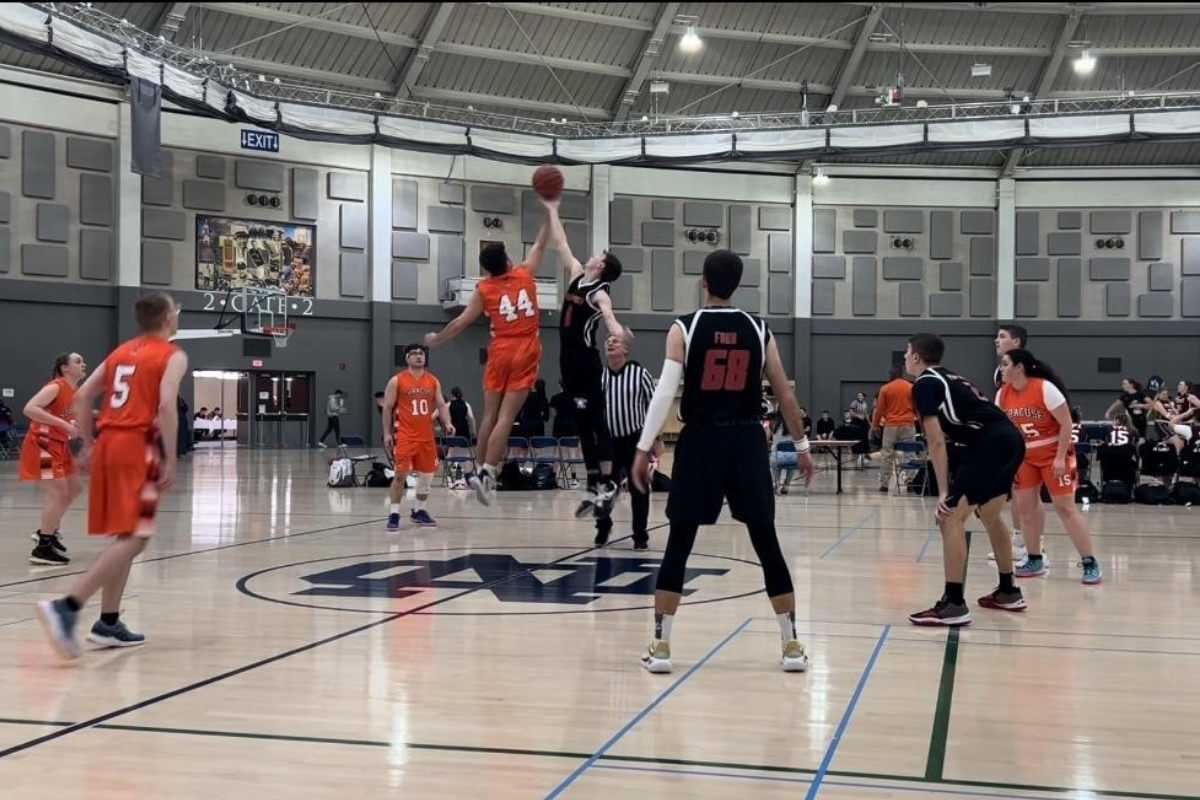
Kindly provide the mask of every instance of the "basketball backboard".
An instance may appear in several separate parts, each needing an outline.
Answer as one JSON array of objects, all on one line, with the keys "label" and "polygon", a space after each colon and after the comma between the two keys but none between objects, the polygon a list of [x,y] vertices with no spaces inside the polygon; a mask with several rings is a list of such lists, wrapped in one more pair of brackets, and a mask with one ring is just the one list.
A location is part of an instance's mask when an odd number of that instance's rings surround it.
[{"label": "basketball backboard", "polygon": [[236,328],[243,335],[265,338],[270,337],[281,347],[286,347],[290,336],[297,326],[289,317],[289,309],[294,299],[281,289],[265,287],[229,288],[224,299],[218,301],[220,313],[215,329],[223,330]]}]

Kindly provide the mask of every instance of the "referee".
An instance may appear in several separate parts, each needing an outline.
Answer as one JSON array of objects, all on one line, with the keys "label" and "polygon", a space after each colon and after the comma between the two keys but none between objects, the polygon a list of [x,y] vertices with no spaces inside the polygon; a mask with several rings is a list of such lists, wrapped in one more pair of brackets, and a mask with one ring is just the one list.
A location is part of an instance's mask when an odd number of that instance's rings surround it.
[{"label": "referee", "polygon": [[[622,337],[610,336],[606,342],[608,366],[602,373],[602,384],[605,396],[606,419],[612,438],[614,482],[621,472],[630,477],[637,446],[654,392],[654,384],[650,373],[637,362],[628,360],[628,345]],[[648,550],[648,531],[649,495],[637,489],[630,479],[628,485],[632,506],[634,550]],[[613,526],[611,518],[607,515],[596,519],[595,546],[606,545]],[[656,442],[656,454],[661,452],[661,442]]]}]

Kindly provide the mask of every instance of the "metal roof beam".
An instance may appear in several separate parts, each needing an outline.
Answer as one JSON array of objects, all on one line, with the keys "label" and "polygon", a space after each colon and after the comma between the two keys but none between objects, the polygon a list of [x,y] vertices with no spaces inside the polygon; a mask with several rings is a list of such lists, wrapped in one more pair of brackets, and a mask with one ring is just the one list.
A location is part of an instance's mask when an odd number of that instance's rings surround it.
[{"label": "metal roof beam", "polygon": [[830,101],[830,105],[840,105],[858,72],[865,55],[870,36],[875,32],[882,14],[882,6],[877,5],[873,8],[857,32],[853,48],[842,64],[839,76]]},{"label": "metal roof beam", "polygon": [[531,14],[635,30],[650,31],[655,27],[650,23],[639,20],[609,16],[598,13],[536,3],[515,2],[511,3],[497,3],[485,2],[478,5],[506,8],[515,12]]},{"label": "metal roof beam", "polygon": [[631,72],[631,76],[618,96],[618,102],[615,118],[618,122],[627,119],[641,92],[641,88],[649,76],[653,64],[661,52],[668,32],[682,3],[670,2],[661,4],[653,29],[645,41],[640,55]]},{"label": "metal roof beam", "polygon": [[414,96],[432,101],[436,101],[509,108],[542,113],[571,115],[576,118],[581,110],[589,120],[607,120],[611,118],[609,110],[604,108],[584,107],[578,109],[571,104],[531,100],[520,98],[505,97],[424,86],[414,86],[413,90]]},{"label": "metal roof beam", "polygon": [[[1066,56],[1080,23],[1081,14],[1072,14],[1063,18],[1062,23],[1053,53],[1045,65],[1031,98],[1035,100],[1043,98],[1050,94],[1057,76],[1061,70],[1063,60]],[[1024,153],[1024,148],[1015,148],[1010,150],[1001,173],[1003,177],[1012,177]]]},{"label": "metal roof beam", "polygon": [[185,19],[189,9],[193,3],[166,3],[158,16],[147,30],[154,36],[162,35],[170,38],[180,27]]},{"label": "metal roof beam", "polygon": [[403,100],[410,98],[414,86],[425,68],[455,8],[456,3],[440,3],[435,5],[428,17],[421,39],[417,47],[411,54],[396,79],[393,93],[395,98]]},{"label": "metal roof beam", "polygon": [[[977,12],[1007,14],[1034,14],[1064,16],[1077,12],[1086,12],[1089,16],[1136,15],[1188,15],[1200,13],[1200,3],[1118,3],[1114,2],[1092,3],[1042,3],[1038,2],[993,4],[995,7],[968,8],[963,5],[950,5],[943,3],[905,3],[890,2],[884,4],[888,7],[918,10],[929,10],[951,13]],[[874,6],[874,2],[864,1],[847,3],[854,6]]]},{"label": "metal roof beam", "polygon": [[[758,42],[773,44],[820,47],[834,49],[850,50],[853,46],[850,41],[844,40],[786,34],[767,33],[745,30],[711,28],[695,26],[696,34],[702,39],[708,38]],[[681,36],[686,33],[687,26],[673,25],[670,32]]]},{"label": "metal roof beam", "polygon": [[266,75],[288,77],[342,86],[358,91],[392,92],[395,86],[390,82],[363,77],[353,76],[311,68],[273,62],[265,60],[209,51],[195,51],[218,64],[228,64],[245,71]]},{"label": "metal roof beam", "polygon": [[611,65],[554,57],[542,57],[534,53],[524,53],[473,45],[446,42],[436,46],[435,51],[443,54],[502,61],[537,66],[547,66],[551,68],[628,79],[632,73],[628,68],[616,65]]},{"label": "metal roof beam", "polygon": [[191,4],[203,8],[242,17],[257,19],[280,24],[287,24],[310,28],[354,38],[360,38],[391,45],[409,48],[417,48],[419,43],[407,35],[380,30],[377,35],[375,30],[370,27],[335,21],[304,14],[268,8],[247,3],[227,2],[201,2]]},{"label": "metal roof beam", "polygon": [[993,45],[955,44],[904,42],[903,47],[897,42],[868,42],[867,50],[873,52],[897,52],[903,50],[916,53],[953,54],[976,56],[977,55],[1039,57],[1050,57],[1054,49],[1045,47],[1028,47]]},{"label": "metal roof beam", "polygon": [[[799,93],[803,87],[802,82],[751,78],[741,79],[729,76],[703,75],[688,73],[654,71],[653,78],[674,83],[711,86],[737,86],[745,89]],[[957,97],[966,100],[1004,100],[1010,95],[1008,91],[996,89],[954,88],[949,89]],[[904,97],[923,98],[944,97],[944,91],[937,87],[905,86]],[[860,85],[846,87],[843,96],[879,96],[881,89],[871,86]],[[830,85],[808,82],[809,95],[832,95],[836,89]]]}]

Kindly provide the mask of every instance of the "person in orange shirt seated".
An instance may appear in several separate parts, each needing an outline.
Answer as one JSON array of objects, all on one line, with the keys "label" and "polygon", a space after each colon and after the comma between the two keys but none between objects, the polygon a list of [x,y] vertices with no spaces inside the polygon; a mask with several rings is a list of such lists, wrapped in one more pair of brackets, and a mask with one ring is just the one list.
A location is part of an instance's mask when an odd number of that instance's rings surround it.
[{"label": "person in orange shirt seated", "polygon": [[903,367],[894,365],[889,371],[889,382],[880,389],[872,419],[872,428],[881,434],[882,443],[879,476],[879,491],[886,493],[894,470],[895,446],[896,442],[911,442],[916,440],[916,412],[912,397],[912,384],[903,377]]}]

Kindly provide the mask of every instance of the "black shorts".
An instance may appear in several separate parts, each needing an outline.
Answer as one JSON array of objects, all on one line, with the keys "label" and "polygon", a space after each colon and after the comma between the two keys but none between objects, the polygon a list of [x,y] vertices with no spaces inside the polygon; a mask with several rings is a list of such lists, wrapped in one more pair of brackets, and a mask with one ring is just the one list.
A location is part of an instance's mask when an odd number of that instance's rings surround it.
[{"label": "black shorts", "polygon": [[583,351],[563,351],[560,361],[560,369],[563,389],[571,396],[591,398],[595,394],[603,395],[602,373],[604,368],[597,350],[589,348]]},{"label": "black shorts", "polygon": [[1019,430],[1011,424],[997,423],[986,429],[962,451],[961,462],[953,472],[946,502],[950,506],[956,505],[964,496],[969,504],[978,506],[996,498],[1010,496],[1017,473],[1025,458],[1025,441]]},{"label": "black shorts", "polygon": [[775,501],[766,437],[760,424],[748,424],[739,426],[715,427],[684,426],[675,450],[666,514],[670,521],[678,524],[713,525],[720,515],[723,502],[727,500],[733,518],[747,524],[773,522],[775,513]]}]

